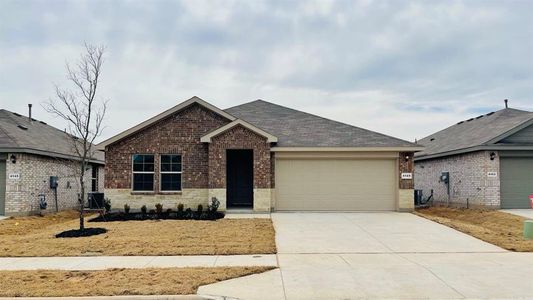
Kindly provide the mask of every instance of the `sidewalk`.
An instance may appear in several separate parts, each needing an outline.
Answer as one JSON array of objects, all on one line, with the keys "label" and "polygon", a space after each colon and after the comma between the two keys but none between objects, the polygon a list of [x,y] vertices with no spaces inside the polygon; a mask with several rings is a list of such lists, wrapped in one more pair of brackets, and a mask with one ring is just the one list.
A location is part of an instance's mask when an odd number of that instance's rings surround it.
[{"label": "sidewalk", "polygon": [[277,262],[276,255],[204,255],[200,256],[99,256],[77,257],[0,257],[0,270],[28,270],[47,269],[70,270],[99,270],[113,268],[159,268],[182,267],[212,267],[235,266],[277,266]]}]

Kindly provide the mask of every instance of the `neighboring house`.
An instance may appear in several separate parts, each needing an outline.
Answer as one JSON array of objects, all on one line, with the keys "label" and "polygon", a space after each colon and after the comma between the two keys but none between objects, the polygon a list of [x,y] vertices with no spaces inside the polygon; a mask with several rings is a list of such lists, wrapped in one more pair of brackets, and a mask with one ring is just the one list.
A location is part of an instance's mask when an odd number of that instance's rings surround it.
[{"label": "neighboring house", "polygon": [[[0,108],[0,215],[26,215],[42,211],[40,204],[40,198],[44,197],[47,203],[47,211],[56,211],[54,188],[50,188],[50,176],[58,176],[57,194],[58,209],[78,208],[78,180],[77,176],[80,163],[75,162],[76,158],[73,145],[73,141],[70,135],[43,122]],[[96,191],[103,190],[104,174],[104,154],[97,150],[95,156],[87,173],[90,177],[85,180],[87,191]]]},{"label": "neighboring house", "polygon": [[[426,148],[415,155],[415,188],[423,190],[424,198],[434,191],[434,202],[462,206],[481,206],[495,208],[530,208],[528,195],[533,193],[533,112],[507,108],[460,122],[454,125],[420,140],[419,144]],[[447,181],[441,177],[443,171],[450,175]]]},{"label": "neighboring house", "polygon": [[98,145],[106,154],[105,194],[111,199],[114,208],[128,204],[134,209],[146,204],[149,208],[160,202],[167,208],[175,208],[179,202],[195,210],[199,203],[205,207],[213,196],[221,202],[221,209],[250,209],[254,211],[289,210],[411,210],[413,206],[413,179],[400,179],[400,173],[412,173],[414,151],[422,150],[420,146],[392,137],[259,100],[222,110],[196,97],[194,97],[146,121],[107,140]]}]

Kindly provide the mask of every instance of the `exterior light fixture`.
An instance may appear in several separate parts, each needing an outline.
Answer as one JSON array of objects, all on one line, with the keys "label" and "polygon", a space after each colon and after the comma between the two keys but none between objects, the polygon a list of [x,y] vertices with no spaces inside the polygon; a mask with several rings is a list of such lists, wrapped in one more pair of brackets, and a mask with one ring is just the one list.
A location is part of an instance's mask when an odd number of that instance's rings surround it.
[{"label": "exterior light fixture", "polygon": [[495,152],[491,152],[490,155],[490,160],[494,160],[496,155]]},{"label": "exterior light fixture", "polygon": [[410,157],[409,155],[405,155],[405,161],[409,161]]},{"label": "exterior light fixture", "polygon": [[10,161],[14,164],[16,163],[16,157],[13,153],[10,157]]}]

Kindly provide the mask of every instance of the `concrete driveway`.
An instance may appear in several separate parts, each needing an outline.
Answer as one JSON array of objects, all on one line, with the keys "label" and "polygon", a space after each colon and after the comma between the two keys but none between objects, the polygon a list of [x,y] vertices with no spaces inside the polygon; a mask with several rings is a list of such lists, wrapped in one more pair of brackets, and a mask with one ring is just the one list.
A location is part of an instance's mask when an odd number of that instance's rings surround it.
[{"label": "concrete driveway", "polygon": [[411,214],[387,212],[383,213],[274,213],[272,217],[276,231],[279,269],[268,272],[200,287],[198,294],[226,296],[241,299],[324,299],[388,298],[403,299],[421,298],[430,299],[495,298],[529,298],[533,296],[533,253],[512,253],[449,228]]}]

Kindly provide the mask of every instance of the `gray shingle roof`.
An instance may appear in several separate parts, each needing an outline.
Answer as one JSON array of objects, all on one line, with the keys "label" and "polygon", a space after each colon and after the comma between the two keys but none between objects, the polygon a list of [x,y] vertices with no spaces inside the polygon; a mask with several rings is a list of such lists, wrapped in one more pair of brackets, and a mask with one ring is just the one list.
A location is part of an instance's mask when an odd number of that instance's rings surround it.
[{"label": "gray shingle roof", "polygon": [[430,135],[418,141],[418,143],[426,148],[422,151],[417,153],[417,157],[427,156],[479,146],[483,146],[488,145],[490,141],[512,130],[518,126],[533,119],[533,112],[507,108],[498,111],[466,120],[458,123],[445,129]]},{"label": "gray shingle roof", "polygon": [[[17,150],[25,152],[32,152],[45,154],[51,156],[76,156],[71,139],[69,139],[69,135],[62,131],[43,122],[36,120],[30,122],[27,116],[23,116],[0,108],[0,152],[5,151],[12,151]],[[95,151],[95,160],[104,162],[104,154],[100,151]]]},{"label": "gray shingle roof", "polygon": [[413,147],[418,145],[399,139],[364,129],[328,119],[285,107],[261,100],[257,100],[252,102],[247,103],[224,110],[237,118],[240,118],[270,133],[278,138],[277,146],[282,147]]}]

